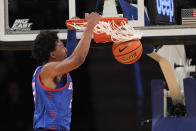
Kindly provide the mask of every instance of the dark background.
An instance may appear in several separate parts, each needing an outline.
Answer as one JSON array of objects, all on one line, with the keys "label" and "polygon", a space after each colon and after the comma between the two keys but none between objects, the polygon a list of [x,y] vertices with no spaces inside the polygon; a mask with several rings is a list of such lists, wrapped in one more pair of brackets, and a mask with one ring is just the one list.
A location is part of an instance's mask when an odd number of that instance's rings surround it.
[{"label": "dark background", "polygon": [[[151,131],[151,125],[144,122],[146,120],[151,119],[151,106],[150,83],[152,79],[159,78],[164,79],[159,66],[155,61],[144,55],[139,60],[141,72],[143,90],[144,96],[139,98],[136,86],[133,65],[124,65],[117,62],[114,58],[110,47],[97,47],[92,46],[85,62],[80,68],[71,72],[74,84],[74,94],[71,129],[73,131],[143,131]],[[0,130],[9,130],[32,131],[32,125],[34,106],[31,85],[31,79],[34,71],[37,65],[31,56],[31,50],[25,51],[0,51],[0,81],[1,91],[0,100],[1,108]],[[30,22],[37,23],[32,26],[32,30],[43,29],[62,29],[66,28],[64,23],[67,18],[68,20],[68,12],[67,1],[63,0],[9,0],[9,13],[10,27],[16,19],[30,18]],[[96,9],[96,0],[76,0],[77,4],[77,16],[83,18],[85,12],[90,12]],[[180,9],[185,7],[190,8],[195,7],[195,0],[174,0],[177,4],[176,8]],[[187,57],[191,58],[195,58],[195,45],[186,46],[187,53]],[[178,9],[176,17],[177,24],[180,24],[180,13]],[[146,5],[151,0],[145,0]],[[135,3],[135,0],[126,0]]]},{"label": "dark background", "polygon": [[[71,129],[73,131],[120,131],[118,130],[128,131],[132,130],[137,131],[150,131],[150,124],[141,124],[146,120],[151,118],[150,82],[154,78],[159,78],[163,79],[163,77],[158,64],[154,61],[145,55],[141,56],[140,63],[142,77],[142,81],[144,96],[141,98],[138,97],[135,81],[133,65],[124,65],[117,62],[113,57],[111,48],[91,48],[86,60],[84,64],[79,68],[71,72],[74,84],[74,94]],[[0,73],[1,97],[0,99],[2,112],[0,126],[0,130],[12,130],[12,129],[24,131],[28,131],[32,130],[32,120],[34,108],[33,105],[33,99],[31,85],[31,79],[37,63],[31,58],[31,51],[1,51],[0,56],[1,60],[0,65]]]}]

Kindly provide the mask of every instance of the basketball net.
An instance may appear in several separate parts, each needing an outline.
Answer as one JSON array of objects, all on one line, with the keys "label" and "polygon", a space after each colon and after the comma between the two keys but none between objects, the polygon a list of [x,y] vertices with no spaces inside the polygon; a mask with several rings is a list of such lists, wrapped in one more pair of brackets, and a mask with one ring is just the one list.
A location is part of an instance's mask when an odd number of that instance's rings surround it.
[{"label": "basketball net", "polygon": [[135,39],[141,39],[142,34],[141,33],[141,32],[134,30],[134,29],[131,25],[124,21],[122,21],[120,25],[118,25],[113,21],[110,22],[100,21],[99,24],[96,25],[94,29],[94,33],[99,34],[105,33],[109,36],[111,36],[112,41],[115,43],[119,43]]},{"label": "basketball net", "polygon": [[[125,18],[111,17],[102,17],[102,21],[101,19],[98,24],[94,27],[94,37],[99,37],[100,34],[105,34],[106,36],[104,37],[111,37],[111,41],[106,41],[100,43],[110,42],[119,43],[123,42],[137,39],[141,39],[142,35],[143,34],[139,31],[134,29],[130,22]],[[71,20],[68,20],[66,23],[68,28],[70,29],[85,30],[87,23],[85,19],[80,19],[76,20],[75,19]],[[101,41],[94,41],[98,43]],[[118,24],[117,22],[118,20]],[[105,20],[106,19],[108,20]]]}]

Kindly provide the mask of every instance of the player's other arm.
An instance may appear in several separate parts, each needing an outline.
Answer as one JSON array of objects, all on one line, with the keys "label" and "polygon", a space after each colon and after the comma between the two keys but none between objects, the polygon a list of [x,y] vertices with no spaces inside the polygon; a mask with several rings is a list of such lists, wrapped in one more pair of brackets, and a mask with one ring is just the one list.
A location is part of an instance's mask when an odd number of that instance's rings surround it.
[{"label": "player's other arm", "polygon": [[[78,43],[77,44],[76,34],[76,30],[72,30],[68,29],[67,32],[67,42],[66,47],[68,51],[67,53],[67,57],[68,57],[72,54]],[[72,17],[74,18],[70,18],[73,19],[81,19],[78,17]]]}]

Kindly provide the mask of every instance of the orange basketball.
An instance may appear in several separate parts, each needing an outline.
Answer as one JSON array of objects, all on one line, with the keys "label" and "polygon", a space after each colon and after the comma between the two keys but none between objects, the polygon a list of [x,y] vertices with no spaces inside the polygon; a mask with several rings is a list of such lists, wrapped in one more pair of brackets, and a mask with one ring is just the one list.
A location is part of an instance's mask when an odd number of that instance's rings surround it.
[{"label": "orange basketball", "polygon": [[124,64],[131,64],[139,60],[142,54],[143,49],[140,40],[130,40],[132,41],[128,41],[120,43],[114,43],[112,49],[113,54],[116,60],[121,63]]}]

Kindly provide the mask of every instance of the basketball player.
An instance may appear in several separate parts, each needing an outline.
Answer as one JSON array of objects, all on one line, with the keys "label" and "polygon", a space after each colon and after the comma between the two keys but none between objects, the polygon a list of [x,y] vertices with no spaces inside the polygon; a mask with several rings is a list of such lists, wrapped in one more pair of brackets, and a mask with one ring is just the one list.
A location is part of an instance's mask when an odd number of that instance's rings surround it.
[{"label": "basketball player", "polygon": [[42,65],[37,67],[33,76],[32,83],[33,92],[35,105],[34,118],[33,125],[35,131],[48,131],[52,130],[61,131],[70,131],[71,113],[72,94],[73,90],[72,85],[72,80],[69,72],[79,67],[84,62],[89,50],[90,45],[94,27],[98,22],[100,18],[98,14],[93,12],[89,14],[85,14],[85,18],[87,21],[87,26],[84,32],[82,37],[72,54],[68,57],[66,57],[67,53],[67,49],[65,48],[63,43],[59,40],[57,36],[57,32],[51,31],[46,31],[42,32],[36,37],[33,49],[33,57],[39,61]]}]

